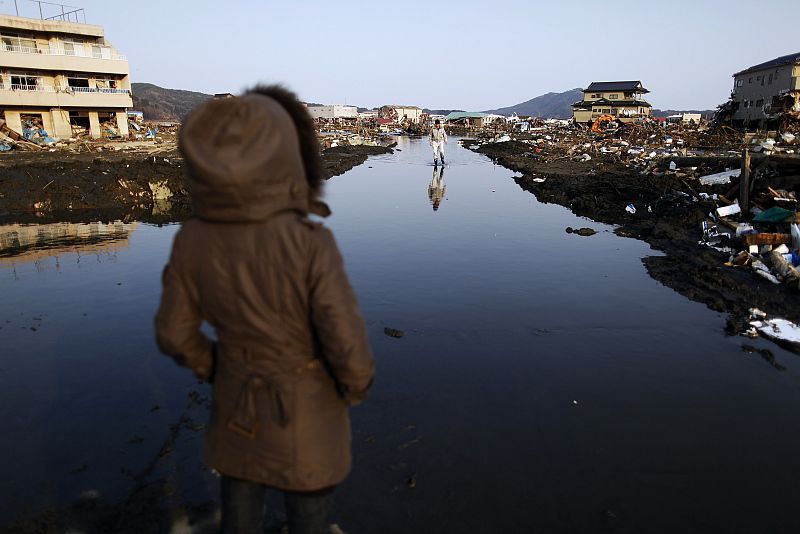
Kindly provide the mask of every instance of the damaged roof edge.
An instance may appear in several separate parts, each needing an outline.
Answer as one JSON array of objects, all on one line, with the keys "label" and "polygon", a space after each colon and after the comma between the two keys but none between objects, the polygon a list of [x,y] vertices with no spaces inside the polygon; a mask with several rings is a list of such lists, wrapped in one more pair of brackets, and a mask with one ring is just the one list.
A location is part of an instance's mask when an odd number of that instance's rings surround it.
[{"label": "damaged roof edge", "polygon": [[800,61],[800,52],[792,54],[785,55],[763,63],[752,66],[744,70],[735,73],[731,76],[735,77],[740,75],[758,71],[790,64]]}]

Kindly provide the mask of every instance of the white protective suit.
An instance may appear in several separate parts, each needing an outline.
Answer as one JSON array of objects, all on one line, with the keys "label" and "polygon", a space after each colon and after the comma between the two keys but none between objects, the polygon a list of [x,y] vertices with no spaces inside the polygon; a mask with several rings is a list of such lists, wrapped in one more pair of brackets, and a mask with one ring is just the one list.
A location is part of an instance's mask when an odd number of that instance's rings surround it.
[{"label": "white protective suit", "polygon": [[436,163],[439,158],[444,165],[444,146],[447,142],[447,136],[444,127],[436,128],[434,125],[429,135],[429,141],[433,150],[434,163]]}]

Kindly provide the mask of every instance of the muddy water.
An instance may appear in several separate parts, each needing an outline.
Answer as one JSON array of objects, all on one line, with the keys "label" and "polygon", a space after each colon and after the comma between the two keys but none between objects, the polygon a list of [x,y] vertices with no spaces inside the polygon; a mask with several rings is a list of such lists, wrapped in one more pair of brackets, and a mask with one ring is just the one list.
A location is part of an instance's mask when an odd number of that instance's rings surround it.
[{"label": "muddy water", "polygon": [[[724,318],[649,279],[639,259],[651,253],[643,243],[616,237],[608,227],[577,218],[559,206],[541,204],[510,180],[512,173],[451,142],[443,175],[431,166],[427,142],[401,139],[396,154],[377,157],[328,183],[327,196],[335,214],[326,223],[334,229],[367,320],[380,371],[370,400],[352,412],[357,465],[338,495],[337,519],[350,533],[647,531],[680,532],[736,531],[793,532],[800,526],[794,510],[800,494],[800,359],[767,342],[724,337]],[[183,508],[215,499],[217,481],[198,462],[209,392],[155,351],[151,325],[159,291],[159,276],[177,225],[0,227],[0,421],[4,424],[0,444],[0,525],[24,510],[69,504],[85,491],[118,504],[156,480],[164,506]],[[597,228],[593,238],[565,234],[566,226]],[[741,349],[744,343],[772,351],[773,362]],[[406,331],[402,340],[383,335],[384,326]]]}]

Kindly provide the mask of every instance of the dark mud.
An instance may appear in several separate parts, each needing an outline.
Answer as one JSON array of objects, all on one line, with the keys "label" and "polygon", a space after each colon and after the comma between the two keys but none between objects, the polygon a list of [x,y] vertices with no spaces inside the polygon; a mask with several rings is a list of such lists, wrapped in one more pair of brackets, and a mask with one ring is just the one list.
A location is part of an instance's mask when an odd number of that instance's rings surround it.
[{"label": "dark mud", "polygon": [[[80,217],[83,221],[93,211],[103,215],[99,220],[119,219],[140,220],[157,223],[181,220],[190,214],[190,194],[184,170],[184,163],[176,149],[170,149],[153,154],[124,152],[86,153],[55,152],[33,153],[12,153],[0,157],[0,221],[28,222],[67,221]],[[322,157],[327,177],[338,176],[365,162],[370,155],[392,153],[392,147],[344,146],[324,150]]]},{"label": "dark mud", "polygon": [[[702,237],[701,222],[718,206],[712,201],[692,201],[701,192],[736,196],[731,190],[736,184],[704,187],[673,175],[643,176],[637,171],[615,162],[592,161],[577,162],[567,158],[541,158],[525,143],[511,142],[482,145],[478,150],[506,168],[522,173],[515,181],[521,188],[534,194],[539,202],[560,204],[578,215],[603,223],[618,225],[617,234],[642,240],[666,255],[646,257],[643,261],[650,275],[655,279],[694,301],[701,302],[716,311],[731,314],[733,318],[729,323],[729,333],[738,333],[740,326],[738,319],[744,317],[750,308],[757,307],[773,315],[784,317],[795,322],[800,321],[800,293],[785,286],[772,284],[755,275],[749,270],[724,266],[730,255],[699,244]],[[738,158],[699,157],[684,161],[680,158],[672,158],[677,164],[697,166],[709,174],[740,165]],[[632,214],[625,210],[630,203],[634,205],[637,213]],[[739,251],[737,243],[730,243],[734,250]]]},{"label": "dark mud", "polygon": [[323,162],[326,172],[328,178],[341,175],[353,168],[364,163],[369,156],[392,153],[395,144],[388,146],[344,146],[334,147],[327,149],[323,152]]}]

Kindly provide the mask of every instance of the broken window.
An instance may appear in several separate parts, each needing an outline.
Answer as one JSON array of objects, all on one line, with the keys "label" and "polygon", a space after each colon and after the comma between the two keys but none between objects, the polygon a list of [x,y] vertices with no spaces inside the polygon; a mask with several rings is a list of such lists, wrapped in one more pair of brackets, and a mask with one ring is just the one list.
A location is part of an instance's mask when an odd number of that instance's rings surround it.
[{"label": "broken window", "polygon": [[67,77],[67,83],[69,88],[76,89],[89,89],[89,81],[88,77],[78,76],[72,75]]},{"label": "broken window", "polygon": [[27,74],[11,74],[11,79],[12,89],[17,90],[36,90],[42,86],[42,79],[38,76]]},{"label": "broken window", "polygon": [[756,101],[756,107],[763,107],[764,101],[763,99],[760,99]]}]

